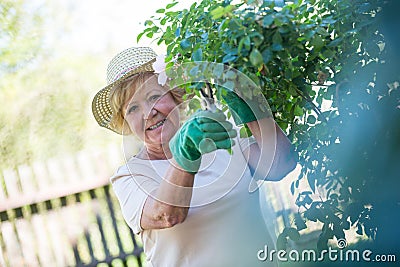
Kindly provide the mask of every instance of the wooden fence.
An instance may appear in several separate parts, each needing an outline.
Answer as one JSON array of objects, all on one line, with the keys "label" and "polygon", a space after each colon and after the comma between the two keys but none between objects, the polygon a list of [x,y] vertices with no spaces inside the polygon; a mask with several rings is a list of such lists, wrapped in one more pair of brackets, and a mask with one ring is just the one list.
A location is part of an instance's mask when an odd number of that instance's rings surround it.
[{"label": "wooden fence", "polygon": [[[68,156],[35,163],[30,166],[20,166],[14,170],[3,170],[0,179],[0,234],[0,266],[8,267],[35,266],[143,266],[144,257],[140,239],[132,233],[123,220],[119,205],[109,185],[109,178],[118,166],[125,162],[119,146],[110,146],[101,151],[85,151],[73,156]],[[266,218],[277,217],[276,224],[270,224],[270,230],[277,232],[291,223],[291,213],[294,208],[294,201],[289,191],[289,186],[292,179],[287,178],[281,183],[271,183],[266,187],[267,193],[267,203],[272,206],[273,214],[265,214]]]},{"label": "wooden fence", "polygon": [[143,257],[142,248],[138,237],[134,235],[124,222],[117,202],[109,185],[109,178],[117,166],[123,163],[122,154],[118,146],[111,146],[101,151],[85,151],[73,156],[51,159],[44,163],[40,162],[35,163],[30,166],[20,166],[14,170],[3,170],[2,175],[2,182],[0,188],[0,266],[8,267],[31,266],[95,266],[103,264],[107,266],[142,266]]}]

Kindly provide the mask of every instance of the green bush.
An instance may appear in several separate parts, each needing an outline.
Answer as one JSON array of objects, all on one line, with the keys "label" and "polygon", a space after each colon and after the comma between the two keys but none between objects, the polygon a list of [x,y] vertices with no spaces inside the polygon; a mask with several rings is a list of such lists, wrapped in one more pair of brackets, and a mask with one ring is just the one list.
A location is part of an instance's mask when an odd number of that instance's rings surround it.
[{"label": "green bush", "polygon": [[[260,87],[272,110],[276,121],[288,135],[298,153],[302,171],[290,188],[297,198],[296,203],[299,207],[299,212],[296,216],[295,225],[299,231],[307,227],[304,221],[321,221],[323,225],[318,245],[319,249],[326,247],[329,239],[345,238],[345,231],[355,226],[358,234],[365,235],[379,243],[386,242],[398,244],[392,233],[399,233],[399,227],[394,225],[399,219],[399,195],[396,191],[400,183],[397,178],[399,169],[395,160],[399,158],[400,132],[396,126],[400,123],[399,106],[399,75],[394,47],[397,43],[395,38],[389,42],[387,37],[399,29],[387,26],[394,22],[398,24],[393,11],[389,20],[387,11],[398,7],[394,1],[343,0],[339,1],[319,0],[300,0],[286,3],[283,7],[276,7],[273,1],[264,1],[260,4],[249,0],[236,4],[229,0],[203,0],[195,3],[188,9],[174,11],[175,1],[156,11],[157,15],[145,22],[146,28],[138,37],[148,36],[167,46],[167,61],[177,58],[178,63],[205,61],[225,64],[240,71],[249,77]],[[306,178],[310,191],[299,191],[299,181]],[[391,220],[385,220],[387,213],[396,214]],[[197,93],[196,88],[188,87],[188,91]],[[319,198],[313,195],[320,192]]]}]

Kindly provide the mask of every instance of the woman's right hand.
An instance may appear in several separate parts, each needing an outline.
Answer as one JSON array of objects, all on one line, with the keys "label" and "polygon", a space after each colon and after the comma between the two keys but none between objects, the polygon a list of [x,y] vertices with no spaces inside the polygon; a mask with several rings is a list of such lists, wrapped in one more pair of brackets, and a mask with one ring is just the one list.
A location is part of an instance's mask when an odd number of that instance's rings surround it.
[{"label": "woman's right hand", "polygon": [[195,113],[186,121],[172,138],[169,143],[170,150],[176,162],[186,171],[190,173],[197,173],[199,169],[201,161],[201,155],[219,149],[228,149],[232,147],[234,143],[233,139],[237,134],[233,128],[231,123],[226,120],[226,116],[220,111],[212,112],[208,110],[203,110]]},{"label": "woman's right hand", "polygon": [[236,92],[227,90],[224,94],[221,94],[222,98],[224,99],[230,110],[233,118],[236,124],[239,125],[262,119],[268,117],[272,117],[272,113],[268,104],[264,97],[259,97],[255,96],[251,99],[246,97],[242,98]]}]

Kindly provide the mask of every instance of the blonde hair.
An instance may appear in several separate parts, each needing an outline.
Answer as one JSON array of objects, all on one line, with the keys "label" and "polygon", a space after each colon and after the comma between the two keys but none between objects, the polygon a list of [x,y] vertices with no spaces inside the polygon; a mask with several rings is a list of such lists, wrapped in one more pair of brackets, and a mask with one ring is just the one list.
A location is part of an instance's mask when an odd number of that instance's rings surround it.
[{"label": "blonde hair", "polygon": [[[122,82],[115,86],[111,89],[109,99],[111,107],[112,113],[110,124],[111,127],[124,135],[133,134],[129,126],[124,117],[125,113],[125,105],[128,100],[132,98],[138,88],[144,83],[150,79],[154,77],[158,79],[158,74],[151,72],[142,72],[134,75],[126,79]],[[169,89],[168,82],[164,87],[168,89],[179,108],[182,110],[184,109],[184,105],[179,105],[183,103],[183,97],[185,93],[185,90],[181,88],[177,88]]]}]

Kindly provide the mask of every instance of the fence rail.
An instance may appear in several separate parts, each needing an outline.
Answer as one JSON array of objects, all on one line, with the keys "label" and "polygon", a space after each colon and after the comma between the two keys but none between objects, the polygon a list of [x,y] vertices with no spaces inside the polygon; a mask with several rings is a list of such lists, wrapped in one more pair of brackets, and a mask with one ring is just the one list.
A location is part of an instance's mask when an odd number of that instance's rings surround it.
[{"label": "fence rail", "polygon": [[[118,146],[110,146],[102,150],[85,151],[72,156],[67,156],[33,164],[20,166],[16,169],[4,170],[0,179],[0,266],[8,267],[31,266],[128,266],[143,266],[144,256],[140,239],[129,228],[124,221],[117,201],[109,184],[109,178],[116,168],[124,162],[121,150]],[[277,231],[283,227],[290,225],[290,215],[294,207],[294,201],[289,191],[290,178],[278,183],[271,183],[266,187],[267,193],[267,202],[274,214],[265,214],[266,218],[277,217],[277,225],[270,224],[270,231]]]},{"label": "fence rail", "polygon": [[0,186],[0,265],[5,267],[28,266],[96,266],[102,263],[109,266],[115,265],[124,266],[142,266],[143,256],[141,243],[124,222],[118,204],[109,185],[109,177],[115,171],[115,167],[124,162],[118,146],[110,146],[100,151],[84,151],[72,156],[66,156],[61,158],[51,159],[44,163],[40,162],[3,171]]}]

